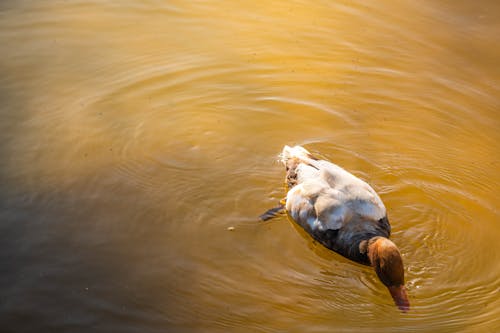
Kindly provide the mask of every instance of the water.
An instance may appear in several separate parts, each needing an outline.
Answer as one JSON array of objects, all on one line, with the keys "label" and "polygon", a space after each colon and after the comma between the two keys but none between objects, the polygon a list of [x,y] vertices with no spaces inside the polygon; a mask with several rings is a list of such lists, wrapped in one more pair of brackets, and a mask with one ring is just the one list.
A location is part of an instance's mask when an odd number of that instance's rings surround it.
[{"label": "water", "polygon": [[[3,1],[0,5],[0,98],[0,287],[0,325],[4,331],[139,332],[491,332],[500,330],[499,316],[500,232],[498,225],[499,151],[500,5],[495,1],[389,1],[381,2],[341,1],[211,1],[148,1]],[[276,158],[284,145],[300,144],[367,180],[380,194],[388,210],[394,238],[404,257],[411,312],[400,313],[371,269],[346,260],[316,244],[284,216],[262,224],[256,218],[284,197],[284,170]]]}]

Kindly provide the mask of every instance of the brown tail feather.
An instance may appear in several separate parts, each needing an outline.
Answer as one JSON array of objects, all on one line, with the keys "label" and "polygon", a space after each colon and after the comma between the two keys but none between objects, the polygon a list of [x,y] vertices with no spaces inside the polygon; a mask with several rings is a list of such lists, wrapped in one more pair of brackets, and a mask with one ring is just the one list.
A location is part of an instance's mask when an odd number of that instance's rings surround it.
[{"label": "brown tail feather", "polygon": [[297,158],[291,158],[286,161],[286,172],[287,170],[286,178],[286,182],[289,189],[293,187],[297,184],[297,176],[296,169],[298,165],[299,165],[301,161]]}]

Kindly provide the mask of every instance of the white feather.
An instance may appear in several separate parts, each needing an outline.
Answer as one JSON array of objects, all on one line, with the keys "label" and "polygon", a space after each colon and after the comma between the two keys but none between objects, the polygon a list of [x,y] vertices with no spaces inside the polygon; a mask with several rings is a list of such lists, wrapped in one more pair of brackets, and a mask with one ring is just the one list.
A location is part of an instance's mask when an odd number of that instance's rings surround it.
[{"label": "white feather", "polygon": [[297,184],[287,193],[286,209],[297,222],[314,230],[339,229],[342,225],[350,220],[354,214],[370,220],[379,220],[386,216],[386,209],[379,196],[368,184],[342,168],[328,161],[314,159],[306,149],[300,146],[291,147],[285,146],[281,155],[282,162],[286,165],[289,159],[294,158],[301,161],[295,170],[297,177]]}]

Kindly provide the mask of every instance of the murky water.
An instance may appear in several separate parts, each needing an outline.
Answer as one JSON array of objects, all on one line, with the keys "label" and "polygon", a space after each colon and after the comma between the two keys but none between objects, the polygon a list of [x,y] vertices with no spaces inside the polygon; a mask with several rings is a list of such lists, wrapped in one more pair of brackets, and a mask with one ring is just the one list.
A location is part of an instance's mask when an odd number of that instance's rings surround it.
[{"label": "murky water", "polygon": [[[0,325],[5,331],[134,332],[493,332],[500,329],[500,229],[498,225],[500,109],[500,4],[496,1],[314,1],[146,1],[4,1],[0,3],[0,116]],[[352,263],[314,243],[284,217],[260,224],[256,217],[284,196],[283,169],[276,159],[284,144],[298,144],[342,166],[371,183],[385,202],[393,229],[393,238],[403,253],[412,310],[406,314],[399,312],[371,268]]]}]

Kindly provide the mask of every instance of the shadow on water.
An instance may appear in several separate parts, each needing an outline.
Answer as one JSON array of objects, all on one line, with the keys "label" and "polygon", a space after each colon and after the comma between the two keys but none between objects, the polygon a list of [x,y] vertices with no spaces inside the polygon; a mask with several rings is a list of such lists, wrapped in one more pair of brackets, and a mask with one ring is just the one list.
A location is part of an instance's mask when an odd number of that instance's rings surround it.
[{"label": "shadow on water", "polygon": [[[169,290],[189,289],[189,285],[195,284],[192,272],[173,265],[172,257],[176,255],[175,237],[166,225],[170,212],[177,210],[166,198],[161,211],[141,199],[148,196],[139,189],[126,184],[100,185],[109,189],[89,188],[86,183],[90,180],[83,178],[66,188],[52,188],[46,191],[23,187],[19,182],[6,181],[2,176],[2,190],[0,194],[0,259],[2,263],[0,278],[0,322],[4,331],[50,331],[59,330],[85,331],[89,329],[110,330],[117,326],[123,331],[142,331],[146,322],[150,331],[163,331],[165,326],[175,327],[175,310],[187,305],[187,299]],[[105,182],[108,175],[102,171],[95,171],[94,176]],[[113,197],[114,192],[131,193],[127,196]],[[102,191],[106,195],[95,196],[95,189]]]}]

